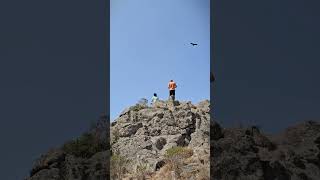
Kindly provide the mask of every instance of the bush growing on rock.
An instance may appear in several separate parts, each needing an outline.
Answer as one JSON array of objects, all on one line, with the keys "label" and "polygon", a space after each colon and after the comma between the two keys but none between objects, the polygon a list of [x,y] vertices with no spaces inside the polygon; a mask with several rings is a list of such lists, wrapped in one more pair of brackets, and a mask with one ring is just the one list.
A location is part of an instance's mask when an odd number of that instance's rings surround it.
[{"label": "bush growing on rock", "polygon": [[90,133],[84,133],[83,135],[76,139],[68,142],[64,144],[62,148],[67,154],[71,154],[77,157],[88,158],[89,158],[96,153],[99,152],[103,151],[107,149],[107,143],[104,141],[96,141],[96,139],[94,135]]},{"label": "bush growing on rock", "polygon": [[144,98],[142,98],[138,101],[138,105],[139,104],[143,106],[147,106],[148,102],[148,100]]},{"label": "bush growing on rock", "polygon": [[165,158],[166,158],[165,160],[169,170],[174,171],[179,178],[180,174],[182,171],[181,167],[183,166],[183,161],[193,155],[193,150],[185,147],[178,146],[166,150]]},{"label": "bush growing on rock", "polygon": [[125,165],[130,162],[126,157],[116,154],[115,154],[111,156],[110,173],[111,179],[122,179],[126,173],[127,169],[126,171]]},{"label": "bush growing on rock", "polygon": [[133,111],[139,111],[147,107],[141,104],[137,104],[134,106],[130,107],[130,110]]},{"label": "bush growing on rock", "polygon": [[166,150],[166,152],[165,156],[170,159],[177,159],[175,158],[184,159],[190,157],[193,155],[193,150],[185,147],[177,146],[178,147],[174,147]]},{"label": "bush growing on rock", "polygon": [[138,166],[137,164],[135,175],[135,179],[140,180],[145,180],[148,175],[150,177],[152,173],[148,170],[148,166],[145,164],[139,164]]},{"label": "bush growing on rock", "polygon": [[138,102],[138,103],[133,106],[132,105],[129,109],[129,111],[139,111],[143,109],[148,108],[148,100],[144,98],[141,98]]}]

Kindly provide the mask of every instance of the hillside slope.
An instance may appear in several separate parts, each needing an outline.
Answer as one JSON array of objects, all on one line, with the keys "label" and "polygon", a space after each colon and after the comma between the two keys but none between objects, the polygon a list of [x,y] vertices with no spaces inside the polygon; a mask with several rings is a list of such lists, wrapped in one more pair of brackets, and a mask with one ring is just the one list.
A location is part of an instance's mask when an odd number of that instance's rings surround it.
[{"label": "hillside slope", "polygon": [[[289,127],[280,134],[272,135],[266,135],[256,127],[240,128],[223,128],[210,117],[210,102],[206,100],[196,104],[189,102],[180,102],[160,101],[153,106],[148,106],[144,104],[137,104],[126,109],[121,114],[110,126],[106,117],[102,118],[92,130],[78,138],[65,144],[60,148],[52,150],[40,157],[34,164],[28,180],[77,180],[100,180],[109,178],[108,169],[111,168],[110,179],[151,179],[155,180],[184,179],[209,179],[209,164],[211,168],[211,178],[225,180],[287,180],[320,180],[320,123],[312,121],[308,121]],[[110,167],[108,163],[109,158],[111,159]],[[110,133],[110,144],[108,143]]]},{"label": "hillside slope", "polygon": [[27,180],[96,180],[106,180],[109,176],[109,165],[108,160],[110,156],[109,154],[110,145],[108,144],[109,124],[109,120],[106,116],[102,116],[92,128],[90,131],[73,140],[67,142],[59,148],[52,149],[38,158],[35,162],[30,172],[30,176],[25,179]]},{"label": "hillside slope", "polygon": [[271,136],[267,136],[260,132],[257,127],[243,128],[235,128],[223,129],[217,124],[212,124],[212,129],[216,130],[211,135],[211,164],[212,173],[211,175],[213,179],[219,179],[274,180],[316,180],[320,179],[320,124],[312,121],[307,121],[288,128],[283,133]]}]

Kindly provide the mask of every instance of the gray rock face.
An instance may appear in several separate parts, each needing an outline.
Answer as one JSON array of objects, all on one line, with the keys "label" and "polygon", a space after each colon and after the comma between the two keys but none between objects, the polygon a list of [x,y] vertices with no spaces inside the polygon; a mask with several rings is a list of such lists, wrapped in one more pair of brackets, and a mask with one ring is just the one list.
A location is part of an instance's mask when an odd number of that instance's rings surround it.
[{"label": "gray rock face", "polygon": [[[45,157],[41,157],[35,165],[31,172],[30,177],[26,178],[28,180],[62,180],[66,179],[71,180],[80,180],[84,179],[97,180],[105,180],[107,177],[106,171],[108,167],[107,162],[108,155],[107,151],[98,153],[88,159],[83,158],[79,158],[72,155],[66,155],[64,154],[59,157],[61,158],[57,158],[56,154],[60,154],[61,150],[54,150],[53,152],[49,152]],[[51,163],[48,164],[48,159],[51,159]]]},{"label": "gray rock face", "polygon": [[[194,151],[192,158],[198,160],[196,164],[194,160],[192,165],[187,165],[182,167],[182,174],[192,174],[191,172],[197,169],[202,168],[206,165],[209,166],[209,123],[210,119],[209,110],[209,101],[204,101],[195,106],[189,102],[178,102],[158,101],[151,107],[139,104],[128,108],[122,112],[118,119],[111,123],[110,132],[111,153],[117,152],[131,160],[130,163],[125,164],[129,174],[134,172],[139,164],[147,165],[147,169],[154,171],[159,170],[165,163],[163,159],[167,149],[178,146],[183,146],[188,147]],[[55,149],[41,156],[35,163],[27,180],[92,180],[109,179],[108,168],[109,151],[105,150],[97,152],[87,158],[87,150],[90,155],[95,148],[90,148],[94,143],[90,145],[91,140],[89,134],[79,139],[78,143],[68,143],[72,144],[66,148]],[[99,128],[99,133],[92,131],[93,134],[98,137],[104,136],[106,127],[104,123],[100,123]],[[79,156],[80,153],[86,155],[86,157]],[[103,141],[108,141],[102,137]]]},{"label": "gray rock face", "polygon": [[287,129],[283,134],[268,136],[264,135],[255,127],[244,129],[228,129],[220,130],[216,127],[211,136],[211,161],[210,165],[212,170],[211,177],[214,179],[245,179],[278,180],[294,179],[295,180],[313,180],[320,179],[320,124],[315,122],[306,122]]},{"label": "gray rock face", "polygon": [[116,152],[129,159],[131,163],[127,167],[130,173],[133,173],[137,166],[141,164],[146,164],[149,170],[153,172],[159,169],[156,166],[163,162],[164,155],[167,149],[178,146],[184,146],[194,150],[193,158],[201,160],[206,159],[207,164],[209,165],[209,141],[210,135],[209,130],[210,114],[209,101],[205,100],[194,106],[191,102],[182,102],[158,101],[151,107],[135,108],[131,107],[124,111],[119,118],[115,120],[111,127],[111,132],[112,152]]}]

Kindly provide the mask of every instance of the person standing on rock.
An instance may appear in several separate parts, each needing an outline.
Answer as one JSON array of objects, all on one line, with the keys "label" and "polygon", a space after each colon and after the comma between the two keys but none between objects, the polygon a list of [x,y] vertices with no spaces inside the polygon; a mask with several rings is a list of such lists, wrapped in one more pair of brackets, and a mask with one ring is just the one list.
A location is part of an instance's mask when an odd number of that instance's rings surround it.
[{"label": "person standing on rock", "polygon": [[172,80],[171,79],[168,85],[169,93],[169,100],[171,98],[174,102],[175,99],[175,90],[177,86],[175,82]]},{"label": "person standing on rock", "polygon": [[153,97],[151,99],[151,104],[156,104],[154,103],[160,99],[158,98],[156,93],[154,93]]}]

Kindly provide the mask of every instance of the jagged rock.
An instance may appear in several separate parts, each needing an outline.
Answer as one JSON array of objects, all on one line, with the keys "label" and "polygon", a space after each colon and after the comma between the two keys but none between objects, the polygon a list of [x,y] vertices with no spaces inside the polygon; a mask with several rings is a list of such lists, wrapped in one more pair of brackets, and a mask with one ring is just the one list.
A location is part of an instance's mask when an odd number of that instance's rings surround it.
[{"label": "jagged rock", "polygon": [[315,180],[320,178],[320,150],[317,143],[320,136],[320,124],[315,122],[305,122],[289,128],[279,135],[264,135],[255,127],[244,129],[226,129],[221,131],[219,137],[211,138],[211,164],[212,172],[211,177],[214,179],[251,179],[280,180],[293,179],[302,180],[306,179]]},{"label": "jagged rock", "polygon": [[[172,147],[181,146],[191,149],[193,153],[181,165],[179,175],[181,179],[209,179],[209,165],[212,170],[210,174],[212,179],[227,179],[290,180],[315,180],[320,179],[320,123],[312,121],[308,121],[289,128],[282,133],[275,135],[266,135],[256,127],[240,128],[223,128],[210,117],[210,102],[206,100],[194,105],[190,102],[168,101],[158,101],[151,107],[139,104],[128,108],[111,124],[111,150],[113,154],[117,153],[129,159],[128,163],[125,163],[127,178],[135,176],[135,172],[140,165],[145,165],[148,170],[155,174],[145,176],[157,179],[170,179],[174,176],[179,177],[170,170],[165,157],[166,151]],[[96,153],[89,157],[79,157],[61,148],[52,150],[39,158],[34,164],[28,180],[42,180],[47,179],[52,180],[71,179],[76,180],[86,179],[95,180],[106,179],[110,176],[107,171],[108,166],[109,151],[105,149]],[[95,130],[91,132],[99,137],[110,131],[101,129],[109,127],[109,125],[100,127],[99,133]],[[98,139],[105,141],[105,137]]]},{"label": "jagged rock", "polygon": [[[44,169],[48,169],[51,167],[55,167],[64,160],[65,156],[65,153],[61,150],[57,149],[53,149],[49,151],[48,152],[48,153],[44,155],[43,155],[37,160],[35,162],[31,171],[31,175],[33,175],[40,171]],[[53,170],[55,171],[50,171],[49,174],[51,174],[57,171]],[[44,172],[43,170],[42,175]]]},{"label": "jagged rock", "polygon": [[[209,101],[207,100],[194,105],[190,102],[168,101],[159,101],[154,104],[153,107],[148,107],[135,112],[129,111],[125,111],[125,114],[116,119],[116,123],[111,127],[111,134],[120,129],[121,134],[126,134],[126,136],[120,135],[119,139],[112,146],[112,151],[128,158],[131,162],[127,167],[130,173],[134,174],[134,169],[141,164],[146,164],[153,172],[165,165],[163,159],[167,150],[173,147],[180,146],[188,147],[194,150],[193,160],[197,159],[197,163],[200,165],[206,158],[206,164],[209,165],[209,143],[210,129],[209,124],[210,120],[209,109]],[[129,115],[134,113],[136,114],[136,122],[123,120],[124,116]],[[136,126],[135,123],[141,123],[136,132],[132,132],[127,127]]]},{"label": "jagged rock", "polygon": [[105,179],[108,175],[106,171],[109,166],[107,163],[108,154],[107,150],[103,152],[100,152],[91,157],[92,158],[87,159],[76,157],[72,155],[66,155],[63,160],[59,159],[55,159],[55,161],[51,164],[59,163],[54,166],[46,166],[46,168],[38,169],[38,171],[33,171],[30,176],[27,180],[59,180],[63,179],[82,180],[82,179],[99,180]]},{"label": "jagged rock", "polygon": [[[108,169],[110,164],[108,162],[110,152],[108,151],[109,146],[105,145],[107,146],[100,149],[102,150],[97,152],[90,157],[76,157],[75,155],[61,147],[61,148],[54,149],[49,151],[45,154],[40,156],[35,162],[30,172],[30,176],[24,179],[29,180],[85,180],[103,180],[108,179],[109,175]],[[92,135],[93,135],[101,141],[106,141],[106,137],[101,137],[108,134],[109,134],[109,122],[104,119],[105,117],[97,122],[97,126],[91,131]],[[104,132],[108,132],[107,134]]]},{"label": "jagged rock", "polygon": [[168,106],[166,102],[161,100],[159,100],[154,103],[154,107],[163,109],[167,109],[167,105]]},{"label": "jagged rock", "polygon": [[142,127],[142,123],[138,123],[134,124],[127,123],[125,124],[119,128],[119,136],[122,137],[129,137],[133,135],[137,132],[138,129]]},{"label": "jagged rock", "polygon": [[167,142],[165,138],[161,137],[160,138],[156,140],[155,145],[158,150],[161,150],[163,147]]},{"label": "jagged rock", "polygon": [[51,168],[49,169],[43,169],[39,171],[30,178],[27,179],[29,180],[59,180],[61,179],[60,174],[60,169],[56,168]]}]

